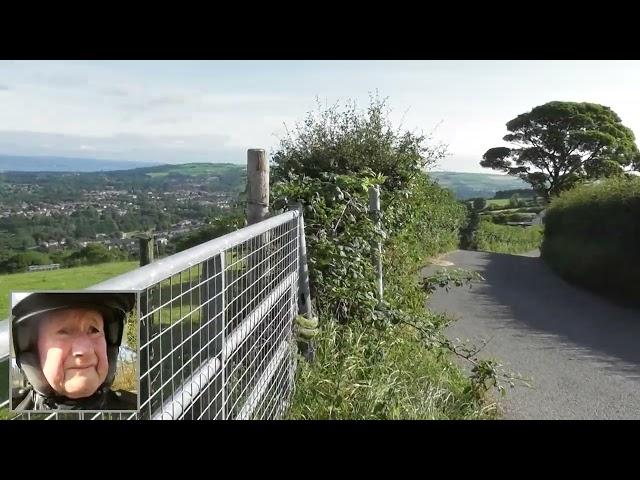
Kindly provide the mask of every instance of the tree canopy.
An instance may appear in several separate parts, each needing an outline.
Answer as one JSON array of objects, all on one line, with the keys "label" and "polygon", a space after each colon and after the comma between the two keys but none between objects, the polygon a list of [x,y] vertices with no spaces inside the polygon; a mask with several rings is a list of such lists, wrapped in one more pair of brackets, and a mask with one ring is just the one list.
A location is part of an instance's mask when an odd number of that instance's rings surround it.
[{"label": "tree canopy", "polygon": [[519,115],[506,124],[509,133],[502,139],[515,145],[514,147],[494,147],[486,151],[480,164],[484,167],[500,170],[520,178],[531,185],[536,192],[548,198],[572,187],[581,180],[618,175],[629,169],[640,170],[640,156],[633,132],[622,124],[620,117],[608,107],[599,104],[553,101],[534,108],[529,112]]},{"label": "tree canopy", "polygon": [[325,107],[318,102],[317,111],[309,113],[303,122],[296,124],[295,129],[281,139],[279,147],[273,155],[273,178],[283,180],[293,175],[302,175],[318,179],[325,173],[341,175],[362,174],[367,171],[385,176],[385,189],[392,191],[406,188],[416,176],[445,156],[446,146],[431,142],[431,136],[395,128],[390,119],[390,110],[385,99],[372,94],[367,111],[358,110],[354,101],[347,101],[343,109],[339,103]]}]

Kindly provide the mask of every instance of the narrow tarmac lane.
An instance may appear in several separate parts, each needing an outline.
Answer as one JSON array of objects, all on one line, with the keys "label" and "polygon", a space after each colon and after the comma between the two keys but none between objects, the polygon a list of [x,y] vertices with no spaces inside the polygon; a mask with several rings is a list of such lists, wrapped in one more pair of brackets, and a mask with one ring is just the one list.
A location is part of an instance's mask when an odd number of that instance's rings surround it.
[{"label": "narrow tarmac lane", "polygon": [[[450,338],[468,339],[475,343],[489,342],[479,356],[496,358],[506,367],[531,379],[533,388],[522,386],[510,391],[502,402],[506,419],[640,419],[640,309],[626,308],[615,305],[591,293],[568,284],[549,269],[540,258],[537,251],[518,256],[484,252],[457,250],[442,258],[454,267],[476,270],[485,278],[484,282],[474,283],[473,288],[454,288],[448,292],[441,290],[434,294],[429,303],[431,310],[448,313],[459,319],[446,332]],[[430,272],[442,267],[429,267]]]}]

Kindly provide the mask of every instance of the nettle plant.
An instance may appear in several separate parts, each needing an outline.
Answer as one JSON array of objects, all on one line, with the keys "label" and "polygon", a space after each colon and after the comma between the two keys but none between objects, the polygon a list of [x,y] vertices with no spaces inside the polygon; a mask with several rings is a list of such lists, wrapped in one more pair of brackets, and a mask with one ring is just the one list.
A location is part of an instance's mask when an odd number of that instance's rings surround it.
[{"label": "nettle plant", "polygon": [[274,209],[282,209],[287,204],[293,202],[302,204],[305,224],[311,292],[318,309],[330,315],[341,324],[356,320],[371,321],[377,304],[375,296],[375,274],[372,261],[375,243],[384,239],[385,235],[368,212],[368,191],[371,186],[381,185],[385,178],[368,170],[359,175],[341,175],[322,173],[319,178],[312,178],[302,175],[290,174],[286,182],[278,182],[273,187]]}]

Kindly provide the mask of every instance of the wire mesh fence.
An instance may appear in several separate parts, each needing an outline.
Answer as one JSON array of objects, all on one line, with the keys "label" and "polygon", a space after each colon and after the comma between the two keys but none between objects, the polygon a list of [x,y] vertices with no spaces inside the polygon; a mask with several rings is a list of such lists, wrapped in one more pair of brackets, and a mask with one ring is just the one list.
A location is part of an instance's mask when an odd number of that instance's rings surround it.
[{"label": "wire mesh fence", "polygon": [[21,413],[16,418],[133,419],[278,419],[285,414],[292,394],[295,368],[295,343],[293,337],[293,320],[298,311],[301,218],[297,211],[290,211],[237,231],[94,286],[95,290],[126,289],[139,291],[139,367],[140,411],[133,413]]}]

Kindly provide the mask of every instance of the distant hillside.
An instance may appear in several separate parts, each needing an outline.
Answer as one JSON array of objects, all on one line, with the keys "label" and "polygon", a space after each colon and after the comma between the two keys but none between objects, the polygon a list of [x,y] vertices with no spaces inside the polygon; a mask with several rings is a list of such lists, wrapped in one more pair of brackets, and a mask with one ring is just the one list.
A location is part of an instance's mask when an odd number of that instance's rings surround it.
[{"label": "distant hillside", "polygon": [[[143,174],[152,178],[160,178],[178,175],[192,177],[201,177],[225,175],[242,171],[247,168],[243,165],[228,163],[187,163],[185,164],[180,164],[162,165],[140,168],[135,169],[135,173],[130,171],[126,173]],[[111,172],[114,173],[121,173],[119,172]]]},{"label": "distant hillside", "polygon": [[477,197],[492,198],[496,192],[502,190],[522,189],[531,188],[528,184],[517,178],[506,175],[474,173],[454,172],[428,172],[429,176],[437,180],[440,185],[451,190],[457,198],[462,200]]},{"label": "distant hillside", "polygon": [[147,167],[160,164],[156,163],[137,161],[123,161],[82,158],[76,158],[45,156],[24,156],[0,155],[0,172],[7,171],[38,172],[97,172],[102,171],[125,170],[140,167]]},{"label": "distant hillside", "polygon": [[123,170],[114,170],[98,172],[42,172],[14,171],[0,172],[0,200],[18,200],[18,198],[6,198],[2,196],[3,184],[37,185],[39,187],[29,193],[30,197],[22,200],[29,201],[39,200],[44,201],[58,200],[74,195],[79,191],[95,191],[108,189],[123,190],[143,190],[174,191],[178,189],[187,190],[205,190],[211,192],[240,192],[244,189],[246,166],[224,163],[191,163],[176,165],[163,165]]}]

